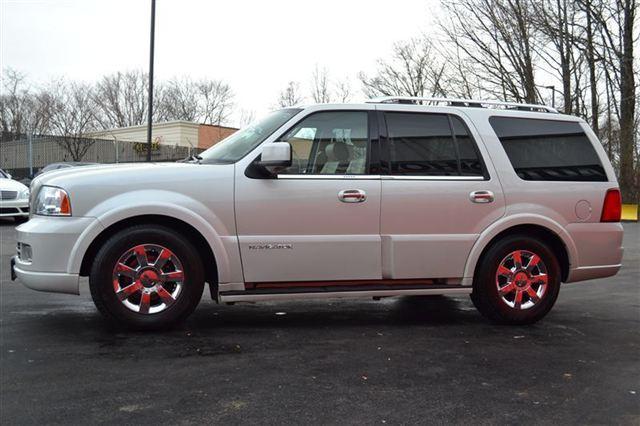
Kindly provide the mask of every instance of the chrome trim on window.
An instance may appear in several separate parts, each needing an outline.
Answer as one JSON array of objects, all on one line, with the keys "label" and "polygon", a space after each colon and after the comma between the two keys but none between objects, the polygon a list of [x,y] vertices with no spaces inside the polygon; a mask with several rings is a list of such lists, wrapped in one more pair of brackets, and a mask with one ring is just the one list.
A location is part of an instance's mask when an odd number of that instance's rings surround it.
[{"label": "chrome trim on window", "polygon": [[381,179],[381,175],[330,175],[308,174],[280,174],[276,176],[279,179],[292,179],[333,180],[377,180]]},{"label": "chrome trim on window", "polygon": [[486,179],[482,176],[408,176],[391,175],[387,176],[382,176],[382,180],[399,180],[438,181],[447,181],[451,180],[460,181],[482,181]]}]

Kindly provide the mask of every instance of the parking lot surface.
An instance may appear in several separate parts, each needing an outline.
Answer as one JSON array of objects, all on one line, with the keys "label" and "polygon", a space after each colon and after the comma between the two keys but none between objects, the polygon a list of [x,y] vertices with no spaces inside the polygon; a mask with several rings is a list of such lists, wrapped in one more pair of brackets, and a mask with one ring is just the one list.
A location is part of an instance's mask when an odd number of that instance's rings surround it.
[{"label": "parking lot surface", "polygon": [[374,300],[355,299],[220,306],[211,301],[206,291],[196,312],[179,328],[166,332],[140,333],[111,329],[94,308],[86,285],[80,297],[35,292],[9,280],[9,259],[15,249],[15,228],[12,221],[0,220],[0,423],[5,424],[177,423],[330,424],[466,423],[471,424],[510,423],[562,424],[567,423],[595,423],[640,424],[640,225],[625,224],[625,266],[615,278],[564,285],[555,308],[541,323],[524,327],[496,326],[487,321],[476,312],[468,298],[421,297]]}]

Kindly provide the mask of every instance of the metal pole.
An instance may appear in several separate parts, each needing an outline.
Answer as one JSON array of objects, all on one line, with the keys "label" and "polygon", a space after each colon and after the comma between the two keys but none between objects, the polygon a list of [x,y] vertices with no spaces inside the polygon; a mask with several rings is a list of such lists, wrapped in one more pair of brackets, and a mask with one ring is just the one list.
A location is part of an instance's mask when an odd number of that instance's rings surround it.
[{"label": "metal pole", "polygon": [[32,138],[32,134],[30,131],[27,136],[28,138],[28,148],[29,168],[29,177],[33,179],[33,155]]},{"label": "metal pole", "polygon": [[155,27],[155,12],[156,0],[151,0],[151,14],[150,37],[150,48],[149,71],[149,82],[148,105],[147,143],[147,161],[151,162],[151,150],[152,144],[151,140],[152,134],[153,100],[153,90],[154,68],[154,49]]},{"label": "metal pole", "polygon": [[555,108],[555,92],[556,94],[555,86],[553,85],[549,86],[543,86],[546,88],[551,90],[552,92],[552,108]]}]

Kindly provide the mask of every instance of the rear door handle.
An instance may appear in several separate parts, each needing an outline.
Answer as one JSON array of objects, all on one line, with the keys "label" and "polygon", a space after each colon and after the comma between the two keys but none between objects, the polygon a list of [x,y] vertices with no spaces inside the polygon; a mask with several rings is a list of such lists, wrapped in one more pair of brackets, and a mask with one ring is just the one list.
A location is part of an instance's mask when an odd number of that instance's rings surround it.
[{"label": "rear door handle", "polygon": [[494,194],[492,191],[486,190],[478,190],[480,191],[475,191],[471,192],[469,196],[471,201],[475,203],[490,203],[494,201]]},{"label": "rear door handle", "polygon": [[341,202],[350,203],[360,203],[366,201],[366,195],[365,191],[357,189],[351,190],[343,190],[338,193],[338,198]]}]

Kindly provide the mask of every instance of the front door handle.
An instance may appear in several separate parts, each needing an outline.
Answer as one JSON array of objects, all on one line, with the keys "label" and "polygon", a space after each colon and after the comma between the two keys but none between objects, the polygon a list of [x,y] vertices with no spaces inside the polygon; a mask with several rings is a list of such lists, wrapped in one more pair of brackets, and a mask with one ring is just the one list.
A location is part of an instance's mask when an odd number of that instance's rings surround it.
[{"label": "front door handle", "polygon": [[366,201],[366,195],[365,191],[357,189],[352,190],[343,190],[338,193],[338,198],[341,202],[350,203],[360,203]]},{"label": "front door handle", "polygon": [[484,190],[478,190],[480,191],[475,191],[471,192],[469,196],[471,201],[475,203],[490,203],[494,201],[494,194],[492,191]]}]

